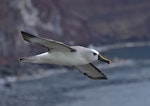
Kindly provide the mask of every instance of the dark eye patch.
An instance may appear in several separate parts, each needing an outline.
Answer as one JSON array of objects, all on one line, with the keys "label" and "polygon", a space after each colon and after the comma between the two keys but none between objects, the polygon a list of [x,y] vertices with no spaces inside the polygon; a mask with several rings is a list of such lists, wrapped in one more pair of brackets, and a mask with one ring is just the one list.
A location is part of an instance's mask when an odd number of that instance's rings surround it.
[{"label": "dark eye patch", "polygon": [[96,54],[97,56],[97,54],[93,52],[94,57]]}]

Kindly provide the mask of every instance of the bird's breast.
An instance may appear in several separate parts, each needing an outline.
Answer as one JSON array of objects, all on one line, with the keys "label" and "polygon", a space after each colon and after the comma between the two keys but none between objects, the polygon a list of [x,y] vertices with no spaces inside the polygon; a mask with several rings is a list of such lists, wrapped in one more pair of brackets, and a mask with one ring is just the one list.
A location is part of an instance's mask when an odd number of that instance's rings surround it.
[{"label": "bird's breast", "polygon": [[66,65],[64,66],[74,66],[88,64],[88,60],[87,62],[86,59],[83,58],[79,53],[75,52],[54,52],[56,53],[51,53],[47,54],[50,55],[46,58],[49,62],[49,64]]}]

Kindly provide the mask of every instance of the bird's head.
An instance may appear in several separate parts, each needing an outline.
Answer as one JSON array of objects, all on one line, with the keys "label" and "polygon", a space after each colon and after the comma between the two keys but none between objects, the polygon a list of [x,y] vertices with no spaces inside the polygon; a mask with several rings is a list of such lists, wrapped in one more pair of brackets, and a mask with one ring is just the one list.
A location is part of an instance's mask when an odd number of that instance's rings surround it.
[{"label": "bird's head", "polygon": [[97,51],[93,49],[91,49],[92,51],[92,55],[95,60],[99,60],[103,62],[105,62],[109,64],[111,63],[111,60],[110,60],[103,56]]}]

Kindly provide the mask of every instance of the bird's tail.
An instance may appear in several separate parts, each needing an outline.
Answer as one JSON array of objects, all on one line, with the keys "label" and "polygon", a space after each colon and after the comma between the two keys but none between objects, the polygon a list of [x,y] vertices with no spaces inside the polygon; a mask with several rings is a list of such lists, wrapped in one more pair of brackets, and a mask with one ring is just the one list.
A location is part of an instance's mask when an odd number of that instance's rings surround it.
[{"label": "bird's tail", "polygon": [[20,58],[19,60],[22,62],[36,63],[49,63],[49,59],[46,58],[50,55],[49,54],[48,52],[45,53],[43,53],[38,55],[27,57]]},{"label": "bird's tail", "polygon": [[37,63],[38,63],[38,60],[37,56],[30,56],[32,57],[27,57],[19,58],[19,61],[22,62]]}]

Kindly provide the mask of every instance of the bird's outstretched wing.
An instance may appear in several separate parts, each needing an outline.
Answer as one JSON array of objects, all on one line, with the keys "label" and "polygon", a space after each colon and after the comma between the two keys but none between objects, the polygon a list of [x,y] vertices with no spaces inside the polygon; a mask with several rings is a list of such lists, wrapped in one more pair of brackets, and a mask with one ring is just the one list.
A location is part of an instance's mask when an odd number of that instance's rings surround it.
[{"label": "bird's outstretched wing", "polygon": [[97,68],[92,64],[90,62],[89,64],[78,66],[75,67],[82,73],[88,77],[95,80],[100,79],[107,79],[106,75],[105,75]]},{"label": "bird's outstretched wing", "polygon": [[65,44],[61,42],[56,41],[49,39],[38,37],[25,32],[21,31],[22,36],[24,40],[32,43],[38,44],[47,48],[50,50],[61,51],[69,51],[73,52],[76,51],[76,50]]}]

